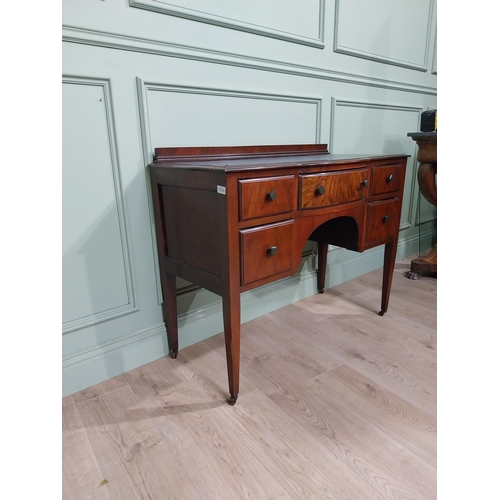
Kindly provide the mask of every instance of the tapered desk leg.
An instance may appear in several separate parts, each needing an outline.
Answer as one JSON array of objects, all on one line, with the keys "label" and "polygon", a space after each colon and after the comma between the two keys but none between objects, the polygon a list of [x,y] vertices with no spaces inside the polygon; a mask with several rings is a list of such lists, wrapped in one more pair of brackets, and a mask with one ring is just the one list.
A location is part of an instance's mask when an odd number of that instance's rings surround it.
[{"label": "tapered desk leg", "polygon": [[229,386],[230,398],[228,402],[231,406],[235,404],[239,393],[240,352],[240,297],[239,293],[227,293],[223,295],[223,314],[225,342],[227,365]]},{"label": "tapered desk leg", "polygon": [[323,293],[325,288],[325,283],[326,269],[328,249],[328,243],[323,243],[317,242],[318,254],[318,260],[317,279],[317,283],[318,293]]},{"label": "tapered desk leg", "polygon": [[397,250],[397,239],[395,239],[385,244],[384,257],[383,279],[382,290],[381,310],[378,314],[382,317],[388,309],[389,299],[391,288]]},{"label": "tapered desk leg", "polygon": [[167,336],[171,358],[176,359],[178,352],[178,332],[177,309],[176,277],[170,273],[165,273],[162,281],[164,298],[162,306],[162,310],[167,332]]}]

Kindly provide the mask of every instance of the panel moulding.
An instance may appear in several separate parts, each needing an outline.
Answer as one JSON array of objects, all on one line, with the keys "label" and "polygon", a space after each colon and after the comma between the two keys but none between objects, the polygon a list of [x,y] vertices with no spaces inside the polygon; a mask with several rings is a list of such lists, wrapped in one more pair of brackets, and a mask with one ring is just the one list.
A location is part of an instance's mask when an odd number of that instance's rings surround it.
[{"label": "panel moulding", "polygon": [[[381,103],[343,100],[338,100],[332,96],[331,101],[330,130],[330,145],[334,145],[334,135],[335,111],[336,107],[353,107],[371,109],[375,109],[404,112],[417,113],[416,120],[416,127],[419,128],[420,115],[424,108],[399,105],[394,105]],[[418,162],[416,161],[417,149],[416,144],[412,154],[413,162],[410,167],[412,172],[408,215],[407,220],[401,222],[399,231],[410,228],[412,224],[415,194],[417,182],[417,168]],[[410,165],[407,165],[407,174],[409,169]]]},{"label": "panel moulding", "polygon": [[429,51],[431,32],[431,27],[434,9],[434,0],[431,0],[429,7],[427,27],[425,46],[424,61],[420,64],[410,61],[406,61],[393,58],[381,54],[373,53],[350,47],[341,44],[338,39],[339,33],[339,23],[340,17],[339,12],[341,0],[335,0],[334,40],[334,52],[373,61],[406,68],[424,72],[428,71],[428,65]]},{"label": "panel moulding", "polygon": [[120,169],[117,151],[114,122],[112,112],[112,101],[109,80],[94,79],[67,75],[63,77],[62,84],[85,85],[97,86],[102,88],[106,117],[109,144],[110,160],[112,167],[112,172],[117,213],[118,215],[119,232],[124,264],[124,271],[127,294],[129,302],[125,305],[120,306],[63,323],[62,332],[63,334],[87,327],[112,319],[117,318],[138,311],[131,262],[127,226],[120,175]]},{"label": "panel moulding", "polygon": [[[145,82],[137,76],[136,80],[138,95],[143,156],[143,161],[145,166],[152,162],[155,147],[152,143],[151,138],[147,93],[152,90],[175,93],[176,92],[188,93],[200,95],[230,97],[265,100],[283,101],[293,103],[303,103],[310,104],[316,107],[315,138],[316,143],[320,143],[321,137],[321,119],[322,99],[318,97],[284,95],[268,93],[258,93],[235,90],[182,86],[176,86],[158,83]],[[153,205],[149,188],[148,191],[148,202],[150,218],[150,225],[153,248],[156,282],[158,305],[163,302],[158,262],[157,246],[154,222]],[[189,285],[180,289],[178,293],[186,287],[188,292],[197,289]],[[148,185],[150,185],[149,172],[146,172]]]},{"label": "panel moulding", "polygon": [[322,49],[325,47],[324,40],[324,20],[325,0],[319,0],[318,19],[318,38],[311,38],[292,33],[242,21],[179,6],[174,4],[161,1],[151,0],[129,0],[130,6],[168,15],[182,18],[226,28],[272,38],[284,41]]},{"label": "panel moulding", "polygon": [[434,44],[433,55],[432,59],[431,72],[433,75],[437,75],[437,31],[434,36]]},{"label": "panel moulding", "polygon": [[310,66],[288,62],[245,55],[153,40],[79,28],[70,26],[63,26],[63,42],[95,46],[104,48],[129,51],[215,64],[219,64],[248,69],[278,73],[363,86],[436,96],[437,92],[435,87],[411,84],[404,82],[383,79],[351,73],[342,72],[319,67]]}]

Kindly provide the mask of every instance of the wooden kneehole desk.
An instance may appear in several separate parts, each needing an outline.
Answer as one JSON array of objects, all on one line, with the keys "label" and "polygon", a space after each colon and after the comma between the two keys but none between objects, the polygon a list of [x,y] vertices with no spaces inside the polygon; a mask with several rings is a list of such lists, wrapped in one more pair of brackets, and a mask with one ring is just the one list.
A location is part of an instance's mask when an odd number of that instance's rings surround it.
[{"label": "wooden kneehole desk", "polygon": [[328,244],[359,252],[384,244],[384,265],[380,316],[387,311],[396,256],[407,155],[362,156],[329,154],[326,145],[309,145],[178,148],[156,148],[154,162],[148,166],[150,172],[163,300],[162,308],[171,356],[176,358],[178,350],[176,275],[222,296],[225,343],[230,395],[229,404],[234,405],[239,394],[240,346],[240,293],[295,274],[302,260],[302,251],[308,239],[318,244],[317,284],[319,293],[324,291]]}]

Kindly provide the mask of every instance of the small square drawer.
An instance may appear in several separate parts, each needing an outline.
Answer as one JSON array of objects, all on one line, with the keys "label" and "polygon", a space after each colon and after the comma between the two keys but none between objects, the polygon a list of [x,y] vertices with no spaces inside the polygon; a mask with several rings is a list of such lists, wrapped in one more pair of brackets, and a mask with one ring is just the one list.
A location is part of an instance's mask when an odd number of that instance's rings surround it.
[{"label": "small square drawer", "polygon": [[405,172],[403,165],[399,164],[393,165],[373,166],[373,176],[371,188],[371,195],[377,195],[387,193],[400,191],[403,187]]},{"label": "small square drawer", "polygon": [[366,242],[367,244],[386,239],[397,234],[399,230],[400,219],[399,198],[394,198],[390,200],[370,203],[368,204],[367,233]]},{"label": "small square drawer", "polygon": [[242,285],[246,285],[265,278],[288,271],[292,270],[293,238],[293,220],[248,229],[240,230]]},{"label": "small square drawer", "polygon": [[300,175],[300,208],[305,209],[331,206],[344,203],[360,200],[367,196],[369,189],[369,179],[368,168],[308,175]]},{"label": "small square drawer", "polygon": [[295,176],[291,175],[287,176],[283,176],[253,179],[242,179],[238,181],[239,191],[239,204],[240,220],[244,220],[290,212],[294,209],[293,197]]}]

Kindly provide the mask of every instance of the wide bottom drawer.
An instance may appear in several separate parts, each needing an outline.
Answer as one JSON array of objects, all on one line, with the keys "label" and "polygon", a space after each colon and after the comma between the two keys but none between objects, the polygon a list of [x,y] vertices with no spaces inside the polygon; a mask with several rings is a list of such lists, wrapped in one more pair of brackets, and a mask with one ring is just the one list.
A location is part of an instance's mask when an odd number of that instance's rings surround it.
[{"label": "wide bottom drawer", "polygon": [[288,271],[292,269],[293,251],[293,221],[287,221],[248,229],[240,230],[241,260],[241,284],[246,285],[268,277]]}]

